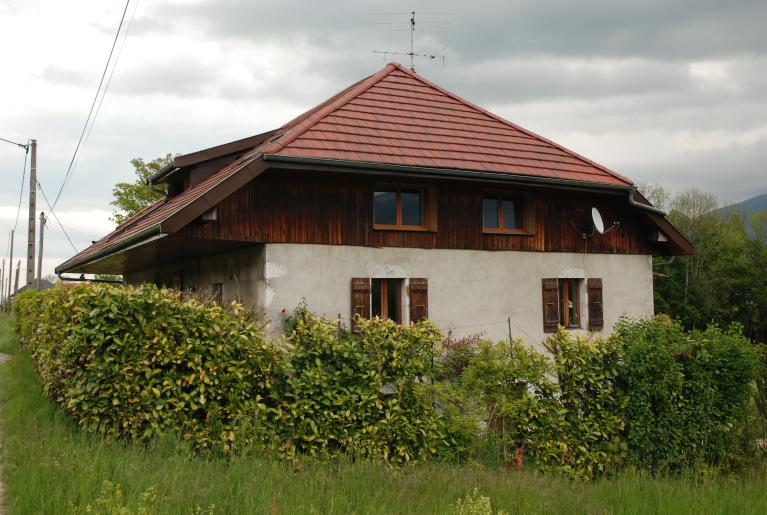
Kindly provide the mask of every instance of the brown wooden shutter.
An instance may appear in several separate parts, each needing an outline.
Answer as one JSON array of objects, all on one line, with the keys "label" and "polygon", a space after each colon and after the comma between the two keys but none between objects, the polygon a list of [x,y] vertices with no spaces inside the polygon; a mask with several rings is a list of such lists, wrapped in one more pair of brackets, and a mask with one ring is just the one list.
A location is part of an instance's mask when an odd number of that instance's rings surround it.
[{"label": "brown wooden shutter", "polygon": [[604,325],[603,309],[602,278],[589,278],[587,282],[588,292],[588,304],[589,322],[588,327],[590,331],[597,331],[602,329]]},{"label": "brown wooden shutter", "polygon": [[428,279],[424,278],[409,278],[409,285],[410,321],[412,322],[417,322],[428,318]]},{"label": "brown wooden shutter", "polygon": [[370,312],[371,308],[370,303],[371,283],[370,278],[352,278],[351,283],[351,289],[352,319],[354,319],[355,315],[359,315],[364,318],[370,318]]},{"label": "brown wooden shutter", "polygon": [[555,278],[544,278],[542,281],[543,318],[543,331],[546,333],[556,332],[559,324],[559,309],[558,280]]}]

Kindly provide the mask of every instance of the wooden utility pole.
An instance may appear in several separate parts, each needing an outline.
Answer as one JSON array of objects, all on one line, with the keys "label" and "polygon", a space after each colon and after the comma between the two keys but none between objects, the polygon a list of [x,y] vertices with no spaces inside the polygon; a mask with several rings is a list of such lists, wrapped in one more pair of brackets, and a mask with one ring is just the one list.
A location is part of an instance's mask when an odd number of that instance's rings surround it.
[{"label": "wooden utility pole", "polygon": [[10,251],[8,281],[8,294],[6,298],[8,306],[7,307],[8,312],[10,312],[10,302],[11,292],[12,280],[13,272],[12,274],[13,251],[13,247],[15,230],[12,228],[10,239]]},{"label": "wooden utility pole", "polygon": [[35,243],[36,203],[36,178],[37,144],[35,139],[30,140],[31,152],[31,161],[30,172],[29,195],[28,230],[27,266],[26,281],[27,288],[33,288],[35,273]]},{"label": "wooden utility pole", "polygon": [[21,264],[21,260],[20,259],[17,263],[17,264],[14,287],[14,295],[18,294],[20,269]]},{"label": "wooden utility pole", "polygon": [[40,289],[42,285],[42,269],[43,253],[44,231],[46,220],[44,212],[40,212],[40,217],[39,245],[38,253],[37,272],[37,276],[36,289]]}]

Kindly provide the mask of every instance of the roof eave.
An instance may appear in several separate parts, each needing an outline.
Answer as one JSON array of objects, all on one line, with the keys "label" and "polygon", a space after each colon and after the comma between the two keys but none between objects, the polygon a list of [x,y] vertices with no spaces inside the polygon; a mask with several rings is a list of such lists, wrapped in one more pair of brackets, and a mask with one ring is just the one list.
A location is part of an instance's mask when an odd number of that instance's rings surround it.
[{"label": "roof eave", "polygon": [[635,190],[633,185],[608,184],[580,181],[495,172],[487,172],[471,170],[425,167],[368,162],[301,157],[272,154],[263,154],[264,161],[331,167],[375,170],[385,172],[410,173],[419,175],[459,177],[473,179],[511,182],[519,184],[531,184],[554,185],[582,189],[628,192]]},{"label": "roof eave", "polygon": [[79,259],[75,259],[70,262],[65,262],[54,270],[57,275],[64,273],[70,272],[77,268],[84,266],[126,249],[134,245],[145,243],[146,240],[161,233],[161,226],[158,224],[144,230],[137,234],[112,246],[109,246],[95,253]]}]

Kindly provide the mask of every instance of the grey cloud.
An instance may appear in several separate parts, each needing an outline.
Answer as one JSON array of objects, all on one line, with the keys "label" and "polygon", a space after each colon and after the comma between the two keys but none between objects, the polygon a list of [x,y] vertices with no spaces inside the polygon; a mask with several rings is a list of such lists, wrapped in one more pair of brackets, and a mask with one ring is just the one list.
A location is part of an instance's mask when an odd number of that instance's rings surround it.
[{"label": "grey cloud", "polygon": [[120,70],[119,76],[115,78],[111,89],[113,93],[135,95],[164,94],[183,97],[200,97],[205,96],[206,90],[217,85],[216,67],[202,63],[191,57],[182,57],[168,60],[149,60],[137,67]]},{"label": "grey cloud", "polygon": [[[453,58],[466,62],[480,61],[498,56],[529,55],[656,57],[664,59],[686,59],[716,56],[749,55],[767,50],[764,22],[767,17],[767,2],[743,0],[735,2],[708,0],[650,0],[639,2],[549,0],[545,2],[495,0],[470,5],[456,1],[429,2],[424,8],[426,13],[435,11],[446,14],[423,14],[424,30],[447,28],[447,32],[434,32],[430,34],[438,45],[446,47]],[[307,38],[318,46],[330,46],[347,53],[361,50],[359,45],[384,38],[394,45],[404,46],[406,35],[398,32],[380,33],[381,21],[401,23],[406,29],[408,7],[381,1],[312,3],[313,8],[294,1],[253,2],[232,0],[215,0],[184,6],[166,3],[159,6],[155,14],[171,20],[180,28],[191,24],[218,38],[236,38],[255,42],[275,39],[289,42],[298,37]],[[448,25],[425,25],[429,20],[450,21]],[[395,10],[404,11],[396,16],[382,14]]]},{"label": "grey cloud", "polygon": [[735,145],[725,148],[698,152],[667,161],[646,165],[625,167],[622,171],[636,180],[659,183],[675,191],[682,191],[695,186],[715,194],[721,204],[743,200],[767,191],[767,146],[763,140],[747,145]]},{"label": "grey cloud", "polygon": [[47,82],[69,86],[81,86],[88,85],[92,82],[93,78],[92,74],[83,71],[56,65],[49,65],[44,68],[40,77]]}]

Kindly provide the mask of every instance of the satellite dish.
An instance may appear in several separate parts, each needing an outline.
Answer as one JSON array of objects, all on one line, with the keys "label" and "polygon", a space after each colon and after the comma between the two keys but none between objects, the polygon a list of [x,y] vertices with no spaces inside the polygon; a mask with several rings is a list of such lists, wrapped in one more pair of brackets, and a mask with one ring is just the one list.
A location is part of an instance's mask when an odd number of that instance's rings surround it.
[{"label": "satellite dish", "polygon": [[592,207],[592,212],[591,210],[592,216],[593,224],[596,231],[600,234],[604,234],[605,230],[604,223],[601,215],[599,211],[596,207]]}]

